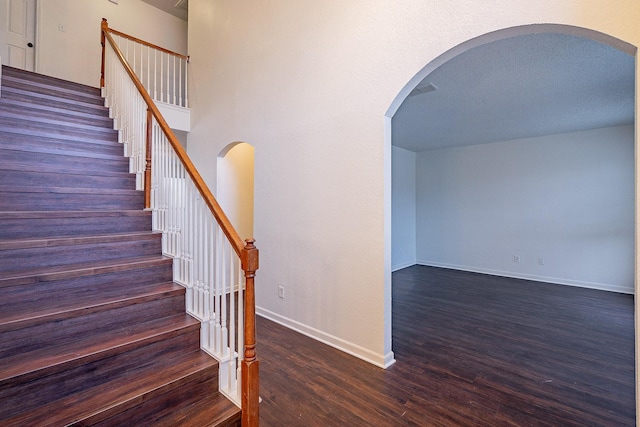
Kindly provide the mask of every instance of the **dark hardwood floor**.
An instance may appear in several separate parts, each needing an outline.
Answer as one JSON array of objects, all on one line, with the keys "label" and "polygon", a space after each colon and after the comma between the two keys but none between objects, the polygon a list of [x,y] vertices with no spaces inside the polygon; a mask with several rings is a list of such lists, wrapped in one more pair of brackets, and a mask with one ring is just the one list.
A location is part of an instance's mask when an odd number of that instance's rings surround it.
[{"label": "dark hardwood floor", "polygon": [[393,347],[397,362],[387,370],[383,370],[260,317],[257,327],[261,373],[261,426],[614,426],[635,426],[633,296],[566,286],[548,284],[414,265],[393,274]]}]

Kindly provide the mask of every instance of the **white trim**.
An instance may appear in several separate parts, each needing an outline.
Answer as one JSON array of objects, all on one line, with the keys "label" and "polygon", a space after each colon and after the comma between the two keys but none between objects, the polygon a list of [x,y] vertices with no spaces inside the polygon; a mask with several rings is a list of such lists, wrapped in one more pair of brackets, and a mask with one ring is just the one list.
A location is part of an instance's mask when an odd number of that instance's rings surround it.
[{"label": "white trim", "polygon": [[190,132],[190,109],[183,107],[166,103],[156,100],[154,100],[162,115],[171,129]]},{"label": "white trim", "polygon": [[385,355],[380,355],[362,347],[321,331],[317,329],[280,315],[269,310],[256,306],[256,314],[267,319],[293,330],[318,341],[370,363],[381,368],[385,369],[395,363],[393,352],[390,352]]},{"label": "white trim", "polygon": [[410,262],[406,262],[395,266],[392,266],[392,272],[393,272],[409,267],[417,264],[417,262],[418,261],[414,260]]},{"label": "white trim", "polygon": [[509,271],[496,270],[460,265],[442,263],[424,260],[418,260],[416,265],[430,266],[471,272],[527,280],[555,284],[594,289],[620,293],[633,294],[634,290],[633,285],[627,286],[619,286],[601,283],[581,281],[547,276],[543,276],[513,272]]}]

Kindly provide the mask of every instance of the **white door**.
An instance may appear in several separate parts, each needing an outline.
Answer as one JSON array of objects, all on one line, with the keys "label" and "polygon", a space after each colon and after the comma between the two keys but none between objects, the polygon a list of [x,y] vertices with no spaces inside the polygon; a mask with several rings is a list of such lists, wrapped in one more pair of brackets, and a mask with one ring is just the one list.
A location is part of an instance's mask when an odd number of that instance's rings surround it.
[{"label": "white door", "polygon": [[0,0],[0,56],[2,60],[2,64],[34,72],[35,44],[35,0]]}]

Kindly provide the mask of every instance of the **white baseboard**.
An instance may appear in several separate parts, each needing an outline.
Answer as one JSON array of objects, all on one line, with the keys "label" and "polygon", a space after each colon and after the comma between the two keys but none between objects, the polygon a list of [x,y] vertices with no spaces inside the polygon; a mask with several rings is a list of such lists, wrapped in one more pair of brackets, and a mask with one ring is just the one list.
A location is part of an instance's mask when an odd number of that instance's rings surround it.
[{"label": "white baseboard", "polygon": [[553,277],[518,273],[513,272],[458,265],[422,260],[418,260],[417,265],[430,266],[458,270],[514,278],[563,285],[587,288],[627,294],[634,294],[634,286],[619,286],[607,284],[566,279]]},{"label": "white baseboard", "polygon": [[325,344],[363,360],[381,368],[385,369],[395,363],[394,355],[392,351],[384,355],[382,355],[319,330],[260,307],[256,307],[256,314]]},{"label": "white baseboard", "polygon": [[414,259],[413,261],[399,264],[394,266],[392,266],[392,270],[390,271],[394,272],[401,269],[412,266],[416,264],[416,262]]}]

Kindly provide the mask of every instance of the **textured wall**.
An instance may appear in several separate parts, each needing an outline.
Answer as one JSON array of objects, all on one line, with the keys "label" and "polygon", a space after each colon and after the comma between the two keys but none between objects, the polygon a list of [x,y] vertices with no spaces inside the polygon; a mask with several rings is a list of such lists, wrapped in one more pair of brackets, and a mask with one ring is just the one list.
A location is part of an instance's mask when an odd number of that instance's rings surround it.
[{"label": "textured wall", "polygon": [[[97,87],[100,81],[101,48],[100,43],[100,26],[102,18],[107,18],[110,27],[165,48],[181,53],[187,53],[187,23],[139,0],[131,0],[121,1],[116,5],[106,0],[47,0],[38,2],[36,68],[37,72]],[[61,24],[65,31],[58,30]]]},{"label": "textured wall", "polygon": [[398,147],[392,146],[392,153],[392,265],[392,271],[416,264],[416,157],[416,153]]},{"label": "textured wall", "polygon": [[633,292],[634,271],[634,131],[632,126],[617,127],[418,153],[417,170],[417,257],[419,263],[524,278],[624,292]]},{"label": "textured wall", "polygon": [[[492,31],[538,23],[569,24],[602,32],[640,46],[640,11],[636,1],[568,0],[427,1],[423,0],[386,1],[354,0],[293,1],[287,0],[259,1],[190,0],[189,53],[192,57],[192,131],[189,138],[189,151],[198,166],[203,166],[204,178],[213,183],[216,175],[210,164],[220,150],[232,141],[246,141],[255,147],[255,236],[262,255],[257,278],[257,304],[263,314],[381,366],[391,362],[391,157],[389,118],[411,89],[455,47]],[[278,285],[286,288],[286,299],[278,298]],[[465,45],[490,41],[491,35]]]}]

